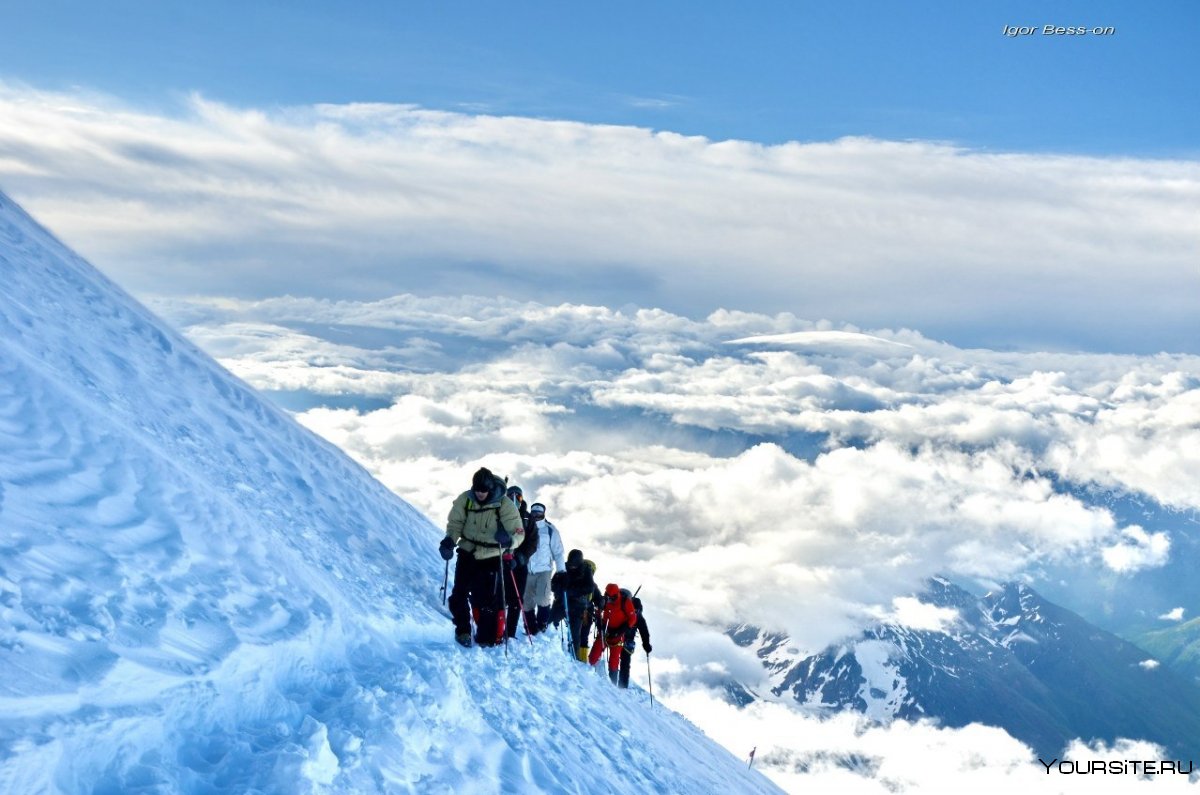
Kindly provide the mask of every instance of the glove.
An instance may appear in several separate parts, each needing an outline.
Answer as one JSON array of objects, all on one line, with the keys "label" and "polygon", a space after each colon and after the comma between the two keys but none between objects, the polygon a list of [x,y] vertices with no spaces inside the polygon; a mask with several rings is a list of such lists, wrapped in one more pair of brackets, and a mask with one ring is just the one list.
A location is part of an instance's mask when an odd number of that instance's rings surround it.
[{"label": "glove", "polygon": [[453,557],[453,553],[455,546],[455,542],[448,536],[443,538],[439,546],[439,553],[444,560],[448,561]]},{"label": "glove", "polygon": [[503,528],[498,528],[495,534],[495,542],[502,548],[511,547],[513,539],[510,533]]},{"label": "glove", "polygon": [[527,564],[527,559],[525,555],[520,552],[516,552],[513,557],[517,568],[524,568]]},{"label": "glove", "polygon": [[565,589],[565,574],[562,572],[556,572],[551,579],[551,590],[556,593]]},{"label": "glove", "polygon": [[644,651],[648,656],[652,650],[652,646],[649,642],[644,642],[643,646]]},{"label": "glove", "polygon": [[624,646],[625,651],[631,654],[635,651],[636,645],[634,640],[630,639],[625,641]]}]

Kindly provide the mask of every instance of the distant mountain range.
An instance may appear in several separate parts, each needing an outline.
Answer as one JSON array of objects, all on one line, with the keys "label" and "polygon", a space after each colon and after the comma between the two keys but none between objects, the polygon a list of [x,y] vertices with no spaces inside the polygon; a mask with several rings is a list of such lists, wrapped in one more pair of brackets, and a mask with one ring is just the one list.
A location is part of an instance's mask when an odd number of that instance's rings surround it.
[{"label": "distant mountain range", "polygon": [[1072,487],[1059,482],[1060,490],[1084,503],[1109,510],[1119,525],[1138,525],[1150,533],[1166,532],[1171,540],[1170,557],[1163,565],[1146,567],[1132,572],[1114,572],[1095,566],[1093,561],[1066,559],[1054,565],[1048,564],[1034,572],[1043,596],[1078,613],[1088,621],[1140,645],[1144,635],[1166,627],[1163,616],[1176,609],[1200,604],[1200,579],[1194,575],[1200,563],[1200,511],[1167,507],[1145,496],[1114,489]]},{"label": "distant mountain range", "polygon": [[1166,629],[1149,632],[1137,638],[1138,645],[1146,650],[1178,673],[1189,678],[1194,682],[1200,683],[1200,617]]},{"label": "distant mountain range", "polygon": [[[943,631],[911,628],[894,623],[879,623],[856,638],[806,658],[788,648],[788,637],[743,625],[728,632],[737,644],[754,649],[768,672],[774,697],[789,697],[819,712],[853,710],[880,721],[930,719],[953,728],[975,723],[1001,727],[1047,758],[1058,755],[1073,738],[1111,742],[1121,737],[1154,741],[1181,758],[1193,758],[1200,750],[1200,684],[1168,667],[1142,649],[1088,623],[1078,615],[1048,601],[1025,585],[1011,584],[980,598],[939,577],[919,597],[922,602],[957,612],[957,619]],[[730,698],[743,703],[758,695],[739,683],[730,687]]]}]

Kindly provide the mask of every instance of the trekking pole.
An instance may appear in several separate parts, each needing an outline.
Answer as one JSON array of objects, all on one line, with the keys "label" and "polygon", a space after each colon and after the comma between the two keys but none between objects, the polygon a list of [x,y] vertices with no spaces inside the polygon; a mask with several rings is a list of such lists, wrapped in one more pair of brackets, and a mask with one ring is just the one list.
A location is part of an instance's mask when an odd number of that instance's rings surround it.
[{"label": "trekking pole", "polygon": [[649,688],[650,704],[651,708],[653,708],[654,703],[652,685],[652,680],[650,666],[650,657],[649,652],[646,652],[648,684]]},{"label": "trekking pole", "polygon": [[523,605],[523,599],[517,587],[515,576],[515,571],[509,568],[510,578],[514,587],[514,592],[517,598],[519,608],[521,613],[522,621],[526,631],[526,635],[532,648],[533,645],[532,636],[530,632],[529,623]]},{"label": "trekking pole", "polygon": [[[506,563],[502,553],[501,555],[495,581],[500,590],[502,609],[497,619],[497,629],[499,629],[501,619],[506,623],[507,617],[507,599],[506,588],[502,576]],[[508,640],[507,627],[505,623],[504,631],[502,633],[505,652],[505,656],[508,657]]]},{"label": "trekking pole", "polygon": [[449,560],[445,560],[445,571],[443,584],[441,588],[442,605],[446,605],[446,597],[448,578],[448,574]]},{"label": "trekking pole", "polygon": [[602,669],[606,671],[608,667],[608,660],[606,659],[611,653],[607,643],[607,628],[608,622],[602,613],[598,618],[604,619],[602,625],[599,620],[595,621],[597,632],[596,638],[594,643],[599,644],[602,650],[600,657],[597,662],[603,661],[604,665]]}]

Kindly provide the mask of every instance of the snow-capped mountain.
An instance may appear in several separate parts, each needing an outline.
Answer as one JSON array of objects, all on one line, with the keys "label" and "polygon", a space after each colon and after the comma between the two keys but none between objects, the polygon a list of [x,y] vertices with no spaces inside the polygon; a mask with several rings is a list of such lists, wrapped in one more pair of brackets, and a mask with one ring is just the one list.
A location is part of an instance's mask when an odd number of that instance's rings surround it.
[{"label": "snow-capped mountain", "polygon": [[435,550],[441,531],[337,450],[267,403],[71,252],[0,193],[0,792],[13,793],[409,792],[414,793],[568,792],[777,792],[776,787],[636,688],[621,692],[563,653],[555,634],[503,650],[460,649],[438,595],[444,571]]},{"label": "snow-capped mountain", "polygon": [[951,618],[943,629],[914,628],[893,622],[881,622],[854,639],[806,658],[788,647],[788,638],[742,625],[729,633],[736,643],[755,649],[769,675],[773,696],[792,698],[808,709],[818,711],[853,710],[878,721],[930,719],[951,727],[977,723],[1000,727],[1043,754],[1057,755],[1072,738],[1114,740],[1120,737],[1150,740],[1174,751],[1193,753],[1200,748],[1200,688],[1160,664],[1139,648],[1087,623],[1074,613],[1049,602],[1025,585],[1009,584],[980,598],[938,577],[920,597],[921,603],[945,610]]}]

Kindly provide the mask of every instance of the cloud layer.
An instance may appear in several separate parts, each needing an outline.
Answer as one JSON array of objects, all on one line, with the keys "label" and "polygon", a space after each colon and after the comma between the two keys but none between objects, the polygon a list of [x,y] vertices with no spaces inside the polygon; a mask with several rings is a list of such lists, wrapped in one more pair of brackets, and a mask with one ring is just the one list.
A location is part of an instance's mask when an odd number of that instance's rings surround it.
[{"label": "cloud layer", "polygon": [[439,522],[469,472],[482,463],[511,476],[552,511],[570,545],[583,547],[601,564],[600,577],[646,586],[657,607],[682,620],[717,628],[741,622],[788,630],[802,648],[814,650],[901,606],[896,601],[936,574],[987,582],[1024,575],[1039,565],[1079,561],[1120,576],[1166,563],[1171,553],[1171,532],[1119,521],[1096,495],[1131,492],[1183,511],[1200,510],[1199,358],[1014,353],[956,349],[909,332],[864,332],[778,316],[720,312],[700,322],[658,311],[627,314],[597,307],[401,296],[382,302],[163,300],[156,307],[239,375],[260,389],[307,396],[298,416]]},{"label": "cloud layer", "polygon": [[[1040,761],[1029,749],[999,729],[974,724],[958,729],[941,728],[930,722],[873,725],[857,716],[846,714],[819,720],[778,704],[760,701],[741,710],[718,701],[706,690],[691,687],[674,695],[671,705],[685,713],[708,734],[734,752],[746,756],[755,748],[754,767],[763,771],[789,792],[846,793],[856,795],[885,795],[899,792],[926,795],[956,795],[963,792],[1003,795],[1014,792],[1046,792],[1126,793],[1152,789],[1194,793],[1197,777],[1171,773],[1142,776],[1134,775],[1132,761],[1177,761],[1187,770],[1190,760],[1174,760],[1153,744],[1123,740],[1111,744],[1074,742],[1057,757]],[[1102,762],[1109,771],[1127,770],[1132,772],[1099,772]]]},{"label": "cloud layer", "polygon": [[659,307],[697,318],[722,306],[885,327],[909,327],[962,343],[1140,351],[1195,350],[1200,304],[1195,254],[1200,247],[1200,163],[977,152],[947,144],[856,139],[768,146],[632,128],[549,120],[453,114],[391,104],[239,109],[194,96],[170,113],[131,108],[109,98],[0,85],[0,184],[127,288],[145,293],[380,298],[396,294],[536,296],[541,302]]}]

